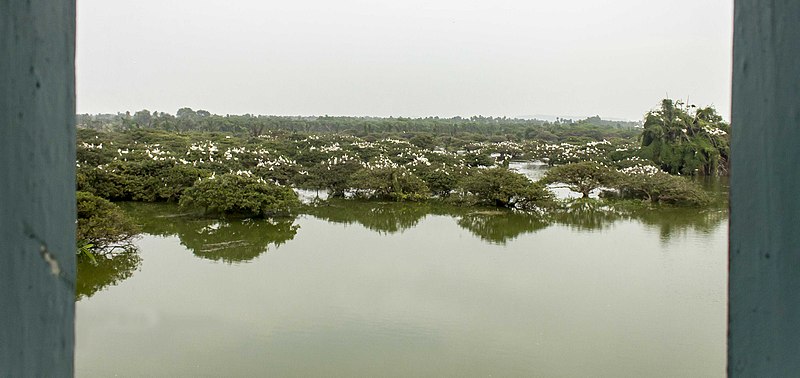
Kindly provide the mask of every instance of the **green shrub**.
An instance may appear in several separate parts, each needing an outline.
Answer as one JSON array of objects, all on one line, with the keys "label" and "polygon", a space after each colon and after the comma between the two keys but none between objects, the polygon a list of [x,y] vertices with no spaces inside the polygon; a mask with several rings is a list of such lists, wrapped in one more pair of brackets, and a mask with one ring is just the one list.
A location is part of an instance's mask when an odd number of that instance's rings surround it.
[{"label": "green shrub", "polygon": [[101,197],[113,200],[128,200],[149,202],[166,201],[177,201],[185,189],[192,186],[196,179],[209,176],[209,172],[192,166],[177,164],[170,161],[156,161],[146,160],[138,162],[128,162],[116,161],[101,167],[79,168],[77,178],[78,190],[89,192]]},{"label": "green shrub", "polygon": [[448,197],[452,191],[456,190],[460,182],[464,179],[464,175],[461,170],[451,166],[447,166],[443,164],[433,164],[429,166],[423,165],[414,168],[414,173],[423,180],[429,189],[432,195],[442,197]]},{"label": "green shrub", "polygon": [[102,253],[111,249],[128,245],[133,236],[139,231],[128,217],[124,214],[120,208],[107,200],[86,192],[80,192],[76,192],[77,203],[77,220],[76,239],[78,243],[79,252],[83,251],[84,256],[89,249],[93,253]]},{"label": "green shrub", "polygon": [[178,203],[183,207],[202,208],[206,213],[260,217],[283,216],[292,214],[301,204],[296,194],[291,188],[278,185],[259,179],[231,174],[227,174],[212,178],[200,180],[184,191]]},{"label": "green shrub", "polygon": [[684,206],[704,206],[709,204],[711,200],[709,196],[700,186],[684,177],[670,175],[664,172],[660,172],[653,174],[648,174],[644,173],[624,175],[620,181],[618,186],[622,198],[626,198],[643,199],[654,203],[656,202]]},{"label": "green shrub", "polygon": [[351,185],[362,197],[380,199],[388,199],[397,201],[412,200],[410,201],[426,199],[429,191],[425,183],[419,178],[405,168],[376,168],[372,169],[363,169],[357,172],[352,176]]},{"label": "green shrub", "polygon": [[588,198],[590,192],[602,186],[610,186],[616,182],[618,175],[616,171],[609,168],[602,164],[592,161],[586,161],[578,163],[573,163],[554,167],[547,171],[541,181],[546,184],[559,183],[565,184],[571,190],[577,192],[582,193],[583,198]]},{"label": "green shrub", "polygon": [[540,183],[531,182],[528,178],[521,174],[502,168],[490,168],[488,169],[476,169],[468,176],[464,180],[461,185],[464,192],[475,197],[479,203],[500,207],[521,208],[529,208],[550,203],[554,196]]},{"label": "green shrub", "polygon": [[313,166],[308,172],[309,176],[307,179],[310,184],[312,182],[311,189],[323,188],[327,190],[331,197],[344,197],[344,192],[351,188],[351,177],[363,167],[359,161],[352,160],[337,160],[336,163],[324,162]]}]

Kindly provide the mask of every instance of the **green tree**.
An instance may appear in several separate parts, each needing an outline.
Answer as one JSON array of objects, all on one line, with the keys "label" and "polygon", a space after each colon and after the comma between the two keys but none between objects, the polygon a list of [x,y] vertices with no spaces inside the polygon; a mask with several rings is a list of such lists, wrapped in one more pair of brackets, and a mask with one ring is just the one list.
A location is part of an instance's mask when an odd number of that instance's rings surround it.
[{"label": "green tree", "polygon": [[197,179],[209,177],[210,172],[185,165],[175,164],[161,171],[159,175],[154,178],[157,188],[155,191],[156,199],[175,202],[179,200],[185,190],[193,186]]},{"label": "green tree", "polygon": [[153,116],[151,114],[148,110],[144,109],[136,112],[133,116],[133,122],[138,125],[138,127],[144,128],[148,128],[148,129],[152,127],[153,120]]},{"label": "green tree", "polygon": [[588,198],[591,191],[603,186],[611,186],[616,182],[618,175],[616,171],[594,161],[583,161],[585,162],[573,163],[554,167],[547,171],[541,181],[546,184],[560,183],[566,185],[570,190],[581,193],[583,198]]},{"label": "green tree", "polygon": [[199,208],[210,214],[219,214],[260,217],[285,216],[292,214],[301,204],[296,194],[291,188],[278,185],[255,178],[230,174],[225,174],[214,178],[200,180],[193,186],[185,190],[179,202],[182,207],[190,207]]},{"label": "green tree", "polygon": [[198,115],[197,114],[194,110],[188,107],[184,107],[177,110],[176,115],[177,118],[181,118],[190,119],[194,118]]},{"label": "green tree", "polygon": [[351,180],[351,185],[364,197],[399,201],[412,200],[410,201],[425,199],[429,191],[427,185],[419,178],[411,172],[404,168],[374,168],[372,169],[363,169],[355,173]]},{"label": "green tree", "polygon": [[357,160],[346,160],[342,159],[334,163],[324,162],[316,165],[308,171],[310,176],[316,177],[309,180],[314,182],[319,186],[328,190],[331,197],[344,197],[345,191],[351,188],[351,176],[362,169],[362,165]]},{"label": "green tree", "polygon": [[540,183],[534,183],[523,175],[503,168],[489,168],[485,169],[475,169],[461,184],[463,191],[476,197],[477,202],[499,207],[522,208],[528,208],[538,205],[543,205],[552,201],[553,195]]},{"label": "green tree", "polygon": [[464,174],[453,166],[448,166],[444,164],[433,164],[420,166],[414,168],[414,173],[423,180],[429,189],[432,195],[437,196],[442,198],[450,196],[451,192],[458,188],[459,183],[465,178]]},{"label": "green tree", "polygon": [[619,182],[618,187],[623,198],[643,199],[655,203],[663,203],[684,206],[704,206],[709,204],[711,200],[709,196],[700,186],[684,177],[670,175],[664,172],[658,172],[653,174],[641,173],[624,175]]},{"label": "green tree", "polygon": [[116,161],[101,167],[79,167],[77,179],[78,190],[90,192],[96,195],[113,200],[129,200],[150,202],[163,201],[177,201],[185,189],[192,186],[197,179],[209,176],[210,172],[190,166],[178,164],[171,161],[154,161],[149,159],[137,161]]},{"label": "green tree", "polygon": [[434,149],[436,146],[436,142],[433,136],[429,134],[415,134],[409,141],[410,143],[417,147],[425,149]]},{"label": "green tree", "polygon": [[76,192],[77,209],[76,240],[79,248],[90,249],[93,254],[102,254],[114,249],[129,246],[132,238],[138,233],[138,229],[119,207],[107,200],[86,192]]},{"label": "green tree", "polygon": [[698,174],[707,175],[723,174],[727,172],[729,151],[729,127],[712,107],[698,109],[693,105],[687,107],[681,102],[674,102],[669,99],[663,99],[659,109],[647,112],[641,136],[642,155],[660,165],[663,170],[670,173],[692,175]]}]

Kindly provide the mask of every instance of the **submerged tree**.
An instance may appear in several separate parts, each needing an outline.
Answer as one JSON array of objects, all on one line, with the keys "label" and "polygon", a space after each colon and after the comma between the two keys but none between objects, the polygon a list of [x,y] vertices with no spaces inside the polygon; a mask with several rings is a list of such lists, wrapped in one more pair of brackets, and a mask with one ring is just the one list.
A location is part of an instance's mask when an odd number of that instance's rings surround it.
[{"label": "submerged tree", "polygon": [[415,175],[424,181],[432,195],[442,198],[447,197],[457,188],[459,183],[464,177],[463,170],[456,166],[450,166],[440,163],[437,164],[417,166],[413,168]]},{"label": "submerged tree", "polygon": [[331,161],[327,161],[316,165],[309,170],[309,181],[313,183],[313,188],[325,188],[331,197],[344,197],[345,193],[351,186],[351,177],[357,172],[362,169],[361,163],[355,159],[331,159]]},{"label": "submerged tree", "polygon": [[226,174],[212,179],[200,180],[193,186],[185,190],[179,202],[182,207],[193,207],[202,209],[207,213],[261,217],[284,216],[292,214],[301,204],[296,194],[291,188],[275,184],[251,177],[230,174]]},{"label": "submerged tree", "polygon": [[565,184],[570,190],[581,193],[583,198],[588,198],[590,192],[598,188],[605,186],[611,186],[617,181],[619,174],[614,170],[602,164],[592,161],[585,161],[578,163],[573,163],[554,167],[547,171],[541,181],[546,184],[558,183]]},{"label": "submerged tree", "polygon": [[426,199],[429,191],[427,186],[421,179],[405,168],[394,168],[388,167],[384,168],[363,169],[355,173],[352,177],[351,184],[360,196],[367,198],[384,199],[399,201],[412,201]]},{"label": "submerged tree", "polygon": [[554,196],[540,183],[531,182],[528,178],[521,174],[502,168],[489,168],[487,169],[475,169],[462,183],[462,189],[476,198],[477,202],[493,206],[515,208],[528,208],[549,203]]},{"label": "submerged tree", "polygon": [[630,198],[641,199],[655,203],[662,203],[683,206],[703,206],[708,205],[711,201],[710,196],[697,184],[684,177],[670,175],[664,172],[656,172],[654,173],[636,173],[624,175],[620,181],[618,187],[623,198]]}]

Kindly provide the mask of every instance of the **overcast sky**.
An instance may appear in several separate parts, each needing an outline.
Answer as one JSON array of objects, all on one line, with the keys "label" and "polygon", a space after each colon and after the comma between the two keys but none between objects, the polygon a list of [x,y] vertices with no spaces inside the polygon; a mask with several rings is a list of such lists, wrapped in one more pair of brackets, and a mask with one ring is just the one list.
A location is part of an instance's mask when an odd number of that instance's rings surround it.
[{"label": "overcast sky", "polygon": [[118,111],[146,109],[173,113],[182,106],[224,114],[423,116],[519,116],[543,114],[565,116],[599,115],[610,118],[638,119],[667,95],[701,105],[713,105],[729,120],[732,30],[732,0],[673,0],[668,2],[635,0],[390,0],[211,1],[207,0],[78,0],[77,107],[78,113],[114,113]]}]

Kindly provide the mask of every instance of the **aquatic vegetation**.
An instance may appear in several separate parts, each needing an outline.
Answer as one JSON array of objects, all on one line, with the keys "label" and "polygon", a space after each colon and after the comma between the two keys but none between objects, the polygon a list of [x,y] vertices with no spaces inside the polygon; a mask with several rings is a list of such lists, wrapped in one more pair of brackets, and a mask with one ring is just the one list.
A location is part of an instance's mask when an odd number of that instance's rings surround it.
[{"label": "aquatic vegetation", "polygon": [[554,167],[547,171],[542,180],[543,183],[547,184],[560,183],[565,185],[571,190],[582,194],[583,198],[588,198],[590,192],[601,187],[612,187],[619,179],[619,173],[615,170],[609,167],[604,164],[593,161],[583,161],[585,162],[573,163]]},{"label": "aquatic vegetation", "polygon": [[125,214],[118,206],[105,199],[96,196],[90,193],[80,191],[76,193],[77,205],[76,237],[79,256],[88,256],[87,252],[91,253],[92,257],[111,252],[116,249],[128,247],[132,239],[138,232],[138,228]]},{"label": "aquatic vegetation", "polygon": [[546,189],[542,183],[532,182],[523,175],[504,168],[475,169],[463,182],[462,187],[464,194],[474,196],[477,203],[492,206],[525,209],[531,209],[545,205],[552,201],[553,197],[552,193]]},{"label": "aquatic vegetation", "polygon": [[183,207],[201,209],[207,214],[215,214],[262,217],[283,216],[292,214],[300,206],[300,202],[295,192],[290,188],[266,181],[261,178],[255,178],[249,171],[240,171],[235,174],[226,174],[216,177],[212,176],[205,180],[201,179],[182,194],[179,204]]},{"label": "aquatic vegetation", "polygon": [[664,172],[648,172],[647,171],[623,175],[619,182],[618,187],[622,198],[631,198],[642,199],[652,202],[684,206],[694,206],[698,207],[707,205],[711,202],[711,198],[700,186],[684,177],[670,175]]},{"label": "aquatic vegetation", "polygon": [[110,286],[116,285],[122,281],[131,277],[136,270],[141,266],[142,259],[135,247],[130,246],[125,248],[117,250],[113,253],[98,256],[89,261],[83,259],[79,259],[77,265],[77,279],[75,285],[76,300],[90,297],[96,293]]}]

